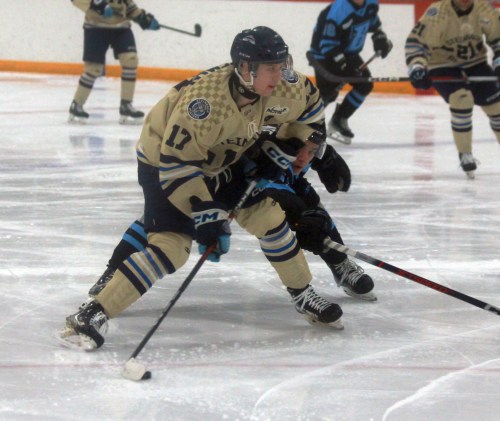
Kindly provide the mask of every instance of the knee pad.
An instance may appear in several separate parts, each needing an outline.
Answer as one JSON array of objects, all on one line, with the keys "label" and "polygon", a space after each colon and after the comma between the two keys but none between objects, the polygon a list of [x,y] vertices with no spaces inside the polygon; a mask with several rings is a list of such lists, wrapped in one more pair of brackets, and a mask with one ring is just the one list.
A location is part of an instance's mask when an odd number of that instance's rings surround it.
[{"label": "knee pad", "polygon": [[250,207],[241,210],[235,219],[241,227],[251,234],[259,238],[265,236],[267,232],[273,230],[285,221],[285,214],[284,212],[277,202],[270,198],[265,198],[265,199]]},{"label": "knee pad", "polygon": [[449,99],[449,103],[451,115],[451,120],[452,130],[456,132],[468,132],[472,130],[472,113],[474,104],[474,100],[471,91],[464,89],[460,89],[450,95]]},{"label": "knee pad", "polygon": [[84,73],[90,76],[94,79],[102,75],[104,67],[104,65],[99,63],[91,62],[84,62]]},{"label": "knee pad", "polygon": [[463,88],[452,93],[449,97],[449,106],[453,113],[453,109],[460,110],[468,110],[473,108],[474,104],[474,99],[471,91]]},{"label": "knee pad", "polygon": [[170,232],[164,233],[150,233],[148,236],[148,246],[155,254],[166,270],[166,273],[173,273],[185,264],[190,254],[192,242],[192,238],[185,234]]},{"label": "knee pad", "polygon": [[134,69],[138,67],[138,56],[136,52],[130,52],[126,53],[121,53],[118,57],[120,64],[123,68]]}]

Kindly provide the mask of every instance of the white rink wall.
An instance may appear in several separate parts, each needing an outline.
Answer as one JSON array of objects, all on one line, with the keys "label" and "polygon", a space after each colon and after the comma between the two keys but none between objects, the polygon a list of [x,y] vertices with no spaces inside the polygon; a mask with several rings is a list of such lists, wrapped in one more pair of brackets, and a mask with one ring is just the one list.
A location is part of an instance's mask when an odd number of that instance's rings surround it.
[{"label": "white rink wall", "polygon": [[[230,45],[236,33],[244,29],[260,25],[268,26],[278,31],[289,45],[294,59],[296,69],[309,75],[313,73],[305,58],[317,16],[327,3],[321,2],[252,1],[181,0],[136,0],[137,5],[152,13],[163,24],[191,31],[195,23],[199,23],[203,30],[201,39],[162,29],[158,31],[142,31],[138,25],[133,24],[141,66],[164,68],[201,70],[228,61]],[[83,49],[83,13],[71,4],[70,0],[0,0],[1,11],[0,20],[1,35],[0,40],[0,60],[37,62],[80,63]],[[376,60],[370,67],[374,76],[400,76],[406,74],[403,46],[406,37],[414,23],[414,5],[402,5],[382,4],[380,14],[384,29],[394,44],[394,49],[386,60]],[[372,42],[369,37],[362,55],[366,58],[373,54]],[[117,64],[109,50],[107,60],[108,64]]]}]

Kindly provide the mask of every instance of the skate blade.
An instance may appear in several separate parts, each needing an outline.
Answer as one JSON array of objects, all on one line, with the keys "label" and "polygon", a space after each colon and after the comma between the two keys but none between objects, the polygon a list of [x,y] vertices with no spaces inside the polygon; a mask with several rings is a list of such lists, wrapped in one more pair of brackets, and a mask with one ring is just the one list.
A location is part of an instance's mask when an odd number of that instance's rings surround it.
[{"label": "skate blade", "polygon": [[302,315],[306,319],[308,323],[314,326],[328,328],[332,328],[336,330],[344,330],[344,325],[343,325],[341,317],[338,319],[334,321],[329,323],[325,323],[317,320],[317,319],[310,315],[306,313]]},{"label": "skate blade", "polygon": [[84,335],[81,335],[75,332],[73,328],[67,326],[55,332],[54,336],[59,343],[66,348],[76,350],[81,352],[85,352],[94,351],[97,347],[94,341],[90,338]]},{"label": "skate blade", "polygon": [[119,124],[124,125],[139,125],[143,124],[144,118],[142,117],[137,118],[133,118],[129,116],[120,116],[119,120]]},{"label": "skate blade", "polygon": [[67,121],[71,124],[77,124],[84,125],[87,123],[88,119],[89,118],[84,118],[75,116],[71,114],[70,114]]},{"label": "skate blade", "polygon": [[474,180],[475,178],[475,171],[466,171],[466,175],[468,179]]},{"label": "skate blade", "polygon": [[327,142],[328,143],[333,146],[335,145],[330,142],[328,142],[330,140],[332,140],[348,145],[352,143],[352,138],[344,136],[338,133],[330,133],[332,134],[327,134]]},{"label": "skate blade", "polygon": [[358,294],[352,291],[347,288],[343,288],[344,292],[348,295],[354,298],[359,299],[365,301],[369,301],[373,302],[378,300],[377,296],[371,291],[367,293],[363,294]]}]

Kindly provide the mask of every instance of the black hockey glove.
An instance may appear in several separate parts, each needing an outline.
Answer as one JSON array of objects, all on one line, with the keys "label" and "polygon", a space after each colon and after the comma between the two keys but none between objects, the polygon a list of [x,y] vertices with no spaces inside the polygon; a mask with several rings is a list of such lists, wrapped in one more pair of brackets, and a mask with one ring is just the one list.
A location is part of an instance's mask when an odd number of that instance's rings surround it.
[{"label": "black hockey glove", "polygon": [[419,89],[424,89],[422,90],[428,89],[432,86],[432,82],[429,76],[427,67],[420,63],[418,63],[411,66],[409,70],[410,81],[414,88]]},{"label": "black hockey glove", "polygon": [[305,204],[309,208],[317,207],[320,202],[320,197],[309,182],[304,177],[300,177],[292,186],[292,188]]},{"label": "black hockey glove", "polygon": [[324,246],[324,241],[332,229],[332,221],[327,211],[319,207],[317,208],[303,211],[299,217],[289,225],[295,231],[297,239],[301,248],[310,251],[315,254],[319,254],[323,252]]},{"label": "black hockey glove", "polygon": [[132,19],[144,30],[156,30],[160,29],[159,23],[153,15],[142,10],[141,14],[134,18]]},{"label": "black hockey glove", "polygon": [[196,240],[198,243],[198,249],[200,254],[205,253],[208,247],[216,243],[216,248],[211,252],[207,258],[210,262],[220,262],[220,256],[228,252],[230,247],[230,240],[231,230],[229,225],[227,209],[224,204],[214,201],[207,201],[203,202],[195,196],[191,197],[192,209],[192,216],[194,221],[196,232]]},{"label": "black hockey glove", "polygon": [[331,145],[327,145],[325,152],[321,160],[315,158],[312,163],[312,169],[316,171],[321,181],[329,193],[334,193],[339,190],[345,192],[349,190],[351,182],[351,175],[350,170],[347,164],[344,160],[335,150]]},{"label": "black hockey glove", "polygon": [[96,12],[100,15],[107,19],[113,16],[113,11],[112,7],[108,4],[107,0],[92,0],[89,7],[90,9],[95,11]]},{"label": "black hockey glove", "polygon": [[377,53],[379,53],[382,59],[386,58],[390,51],[392,50],[393,46],[392,42],[388,38],[384,31],[380,29],[373,33],[372,38],[374,50]]},{"label": "black hockey glove", "polygon": [[257,157],[247,162],[244,171],[246,176],[250,176],[262,180],[259,187],[262,187],[269,182],[279,180],[284,174],[289,167],[291,163],[295,160],[299,145],[295,142],[283,141],[265,140],[262,145]]}]

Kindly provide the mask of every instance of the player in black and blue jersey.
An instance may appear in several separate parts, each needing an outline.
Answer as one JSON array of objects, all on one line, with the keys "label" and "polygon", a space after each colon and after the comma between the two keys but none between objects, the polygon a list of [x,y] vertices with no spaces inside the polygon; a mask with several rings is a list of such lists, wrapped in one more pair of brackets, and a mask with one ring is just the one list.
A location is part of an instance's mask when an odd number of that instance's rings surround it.
[{"label": "player in black and blue jersey", "polygon": [[[359,54],[363,48],[368,33],[372,33],[373,49],[383,58],[387,57],[392,48],[392,44],[382,29],[382,25],[378,15],[379,9],[378,0],[336,0],[322,11],[319,16],[314,30],[309,53],[319,65],[333,75],[349,77],[357,76],[368,77],[372,76],[368,68],[360,69],[363,64],[363,60]],[[347,121],[361,105],[373,88],[373,83],[353,83],[352,88],[337,107],[327,127],[328,136],[347,144],[351,143],[354,136],[348,125]],[[335,101],[342,85],[340,82],[332,82],[327,79],[315,69],[316,81],[325,105]]]}]

